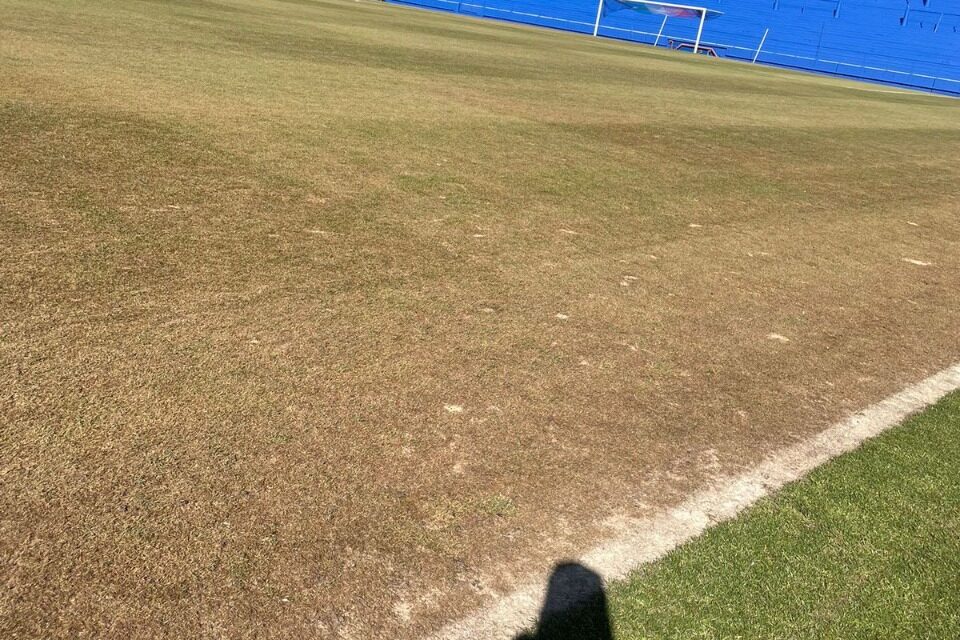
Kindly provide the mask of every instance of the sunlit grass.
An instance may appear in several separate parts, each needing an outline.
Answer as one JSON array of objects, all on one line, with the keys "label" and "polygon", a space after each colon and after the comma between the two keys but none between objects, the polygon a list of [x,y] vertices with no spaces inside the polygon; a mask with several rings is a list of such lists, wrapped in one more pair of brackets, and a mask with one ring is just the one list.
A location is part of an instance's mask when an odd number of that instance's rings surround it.
[{"label": "sunlit grass", "polygon": [[611,612],[619,639],[664,638],[953,638],[960,634],[960,396],[954,394],[903,425],[818,470],[769,499],[765,499],[736,520],[718,526],[610,591]]}]

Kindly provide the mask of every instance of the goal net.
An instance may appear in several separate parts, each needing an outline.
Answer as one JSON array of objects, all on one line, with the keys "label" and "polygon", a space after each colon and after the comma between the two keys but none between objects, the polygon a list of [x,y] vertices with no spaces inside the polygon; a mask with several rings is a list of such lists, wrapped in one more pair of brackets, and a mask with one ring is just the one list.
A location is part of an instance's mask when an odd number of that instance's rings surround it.
[{"label": "goal net", "polygon": [[616,11],[627,10],[663,16],[663,20],[654,45],[658,44],[668,18],[694,19],[699,20],[696,37],[692,47],[695,54],[699,51],[704,24],[706,20],[719,16],[721,12],[709,9],[705,7],[685,5],[649,0],[600,0],[593,35],[598,35],[602,17]]}]

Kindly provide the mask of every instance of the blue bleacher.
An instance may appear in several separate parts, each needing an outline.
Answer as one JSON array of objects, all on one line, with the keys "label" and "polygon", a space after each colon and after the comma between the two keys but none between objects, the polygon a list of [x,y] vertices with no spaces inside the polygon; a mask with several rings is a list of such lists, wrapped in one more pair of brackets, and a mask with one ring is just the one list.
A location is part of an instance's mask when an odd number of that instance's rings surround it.
[{"label": "blue bleacher", "polygon": [[[770,30],[757,62],[847,76],[960,95],[960,0],[698,0],[689,3],[721,11],[724,15],[706,22],[702,42],[723,47],[723,56],[747,60],[752,59],[766,30]],[[596,0],[389,0],[398,3],[584,33],[592,33],[598,5]],[[617,11],[604,16],[598,33],[602,36],[653,44],[661,25],[662,17],[631,11]],[[669,40],[694,40],[697,20],[669,19],[659,44],[666,47]]]}]

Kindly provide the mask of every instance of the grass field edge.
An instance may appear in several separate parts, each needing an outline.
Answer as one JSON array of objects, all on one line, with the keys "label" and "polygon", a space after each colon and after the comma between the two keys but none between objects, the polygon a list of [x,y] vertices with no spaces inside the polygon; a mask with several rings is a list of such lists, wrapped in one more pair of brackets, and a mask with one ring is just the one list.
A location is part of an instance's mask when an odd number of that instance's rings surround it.
[{"label": "grass field edge", "polygon": [[[601,576],[605,582],[620,580],[644,564],[658,560],[674,549],[700,535],[710,527],[733,518],[745,509],[788,484],[804,477],[819,466],[858,447],[865,442],[898,425],[912,415],[932,405],[950,393],[960,389],[960,363],[957,363],[874,404],[834,424],[810,438],[776,452],[756,466],[741,474],[723,479],[694,494],[678,506],[645,518],[639,518],[620,524],[619,532],[582,555],[578,560]],[[545,594],[547,577],[545,573],[531,578],[523,587],[466,617],[451,623],[432,636],[429,640],[509,640],[529,627],[534,620]]]}]

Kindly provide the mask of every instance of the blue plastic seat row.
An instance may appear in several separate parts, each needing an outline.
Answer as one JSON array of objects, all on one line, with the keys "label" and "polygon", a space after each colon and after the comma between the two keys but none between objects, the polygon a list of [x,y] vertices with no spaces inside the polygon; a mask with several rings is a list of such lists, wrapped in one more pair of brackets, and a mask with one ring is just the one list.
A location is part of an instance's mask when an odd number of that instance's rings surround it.
[{"label": "blue plastic seat row", "polygon": [[[757,62],[846,76],[960,95],[960,0],[689,0],[692,4],[723,12],[722,16],[706,22],[702,41],[721,47],[725,57],[752,60],[766,34]],[[389,0],[399,3],[583,33],[592,33],[599,5],[593,0]],[[603,16],[598,33],[602,36],[652,44],[662,25],[663,17],[634,11],[616,11]],[[697,20],[670,18],[666,22],[659,46],[667,46],[669,40],[692,40],[696,37]]]}]

